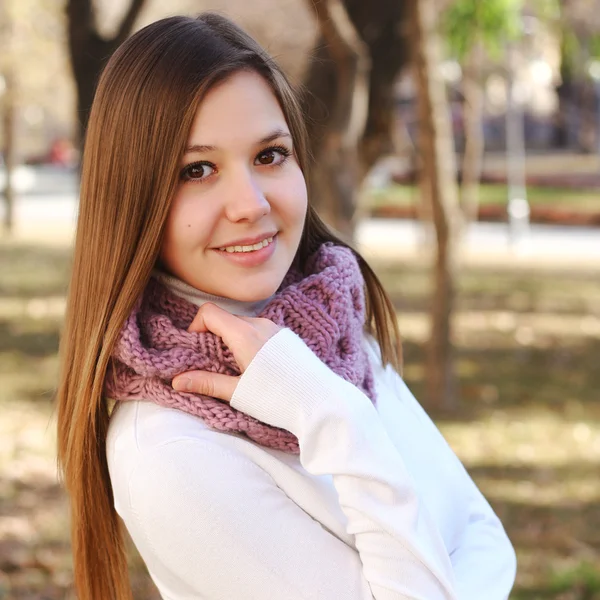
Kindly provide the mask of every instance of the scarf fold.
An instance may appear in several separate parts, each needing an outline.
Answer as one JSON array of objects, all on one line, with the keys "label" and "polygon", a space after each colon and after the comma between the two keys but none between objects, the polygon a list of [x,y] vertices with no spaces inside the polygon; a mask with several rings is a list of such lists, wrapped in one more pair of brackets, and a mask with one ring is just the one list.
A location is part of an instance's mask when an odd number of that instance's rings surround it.
[{"label": "scarf fold", "polygon": [[[203,370],[235,376],[241,374],[232,353],[219,337],[211,333],[190,333],[186,331],[199,308],[171,291],[152,277],[123,326],[112,354],[112,360],[105,380],[104,393],[114,400],[149,400],[166,407],[179,409],[202,418],[210,428],[221,431],[241,433],[261,445],[295,454],[299,452],[298,440],[292,433],[261,422],[231,407],[229,403],[205,396],[175,391],[171,386],[172,378],[186,370]],[[309,348],[334,372],[356,386],[375,403],[375,388],[373,375],[363,340],[365,317],[364,283],[356,258],[351,250],[328,242],[323,244],[307,261],[303,272],[290,268],[279,289],[258,316],[290,329],[302,338]]]}]

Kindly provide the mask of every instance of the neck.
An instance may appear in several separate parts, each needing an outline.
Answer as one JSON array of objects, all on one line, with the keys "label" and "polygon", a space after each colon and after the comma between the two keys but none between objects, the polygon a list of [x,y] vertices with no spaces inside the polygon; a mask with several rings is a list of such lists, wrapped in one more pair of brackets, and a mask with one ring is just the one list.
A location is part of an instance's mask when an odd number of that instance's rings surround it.
[{"label": "neck", "polygon": [[237,316],[255,317],[259,314],[271,299],[271,297],[264,300],[252,302],[245,302],[213,295],[197,289],[175,276],[158,269],[154,269],[151,276],[168,288],[171,292],[196,305],[199,307],[206,302],[210,302]]}]

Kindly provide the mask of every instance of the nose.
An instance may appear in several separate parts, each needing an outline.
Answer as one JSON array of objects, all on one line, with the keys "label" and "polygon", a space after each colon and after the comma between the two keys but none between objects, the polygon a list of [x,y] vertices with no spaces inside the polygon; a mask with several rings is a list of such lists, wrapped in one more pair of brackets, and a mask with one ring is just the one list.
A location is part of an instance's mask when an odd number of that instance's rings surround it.
[{"label": "nose", "polygon": [[255,175],[248,170],[244,169],[236,174],[227,193],[228,197],[225,210],[227,218],[232,222],[255,222],[270,212],[270,205]]}]

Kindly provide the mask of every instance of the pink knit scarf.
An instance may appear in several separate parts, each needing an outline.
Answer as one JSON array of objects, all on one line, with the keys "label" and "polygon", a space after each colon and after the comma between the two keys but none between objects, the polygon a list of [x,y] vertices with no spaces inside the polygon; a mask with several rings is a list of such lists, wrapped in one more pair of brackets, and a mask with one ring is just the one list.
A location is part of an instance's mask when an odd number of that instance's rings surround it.
[{"label": "pink knit scarf", "polygon": [[[298,439],[289,432],[261,422],[217,399],[189,393],[177,392],[170,385],[174,376],[188,370],[203,370],[239,376],[240,372],[231,352],[220,338],[211,333],[190,333],[186,331],[198,310],[197,306],[174,294],[155,279],[151,279],[124,325],[114,349],[112,362],[105,381],[105,395],[116,400],[145,399],[167,407],[176,408],[200,417],[214,430],[242,433],[261,445],[292,453],[299,453]],[[375,403],[374,379],[363,342],[365,307],[363,279],[354,254],[348,249],[325,242],[307,261],[303,273],[294,268],[290,269],[278,291],[259,315],[295,332],[330,369],[359,388]]]}]

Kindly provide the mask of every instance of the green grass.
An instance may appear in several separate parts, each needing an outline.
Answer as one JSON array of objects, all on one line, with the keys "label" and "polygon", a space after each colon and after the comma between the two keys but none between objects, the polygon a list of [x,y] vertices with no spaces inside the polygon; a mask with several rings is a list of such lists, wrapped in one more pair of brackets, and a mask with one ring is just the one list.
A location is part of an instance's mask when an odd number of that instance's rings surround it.
[{"label": "green grass", "polygon": [[[527,188],[527,197],[531,206],[550,206],[558,208],[588,212],[595,212],[600,211],[600,190],[564,189],[560,188],[531,186]],[[361,202],[366,207],[395,206],[409,206],[418,202],[419,192],[417,186],[393,184],[386,188],[363,196]],[[508,196],[507,185],[483,184],[480,190],[480,204],[485,205],[506,205]]]},{"label": "green grass", "polygon": [[518,590],[512,595],[512,600],[594,600],[600,597],[600,575],[596,565],[585,561],[549,575],[547,585],[527,590]]},{"label": "green grass", "polygon": [[[432,414],[438,425],[500,517],[517,549],[519,569],[513,600],[600,600],[600,585],[592,573],[600,573],[600,369],[600,288],[595,274],[581,273],[492,270],[482,268],[463,272],[458,283],[459,296],[455,320],[460,402],[453,417]],[[405,379],[418,398],[425,398],[424,342],[427,336],[427,318],[423,311],[431,288],[428,274],[409,265],[383,263],[375,266],[394,300],[405,341]]]},{"label": "green grass", "polygon": [[[513,600],[600,600],[600,372],[600,287],[592,275],[581,273],[471,269],[460,276],[456,331],[460,402],[454,416],[435,416],[440,428],[502,520],[519,556],[519,572]],[[56,478],[54,421],[51,399],[56,382],[57,352],[70,256],[68,250],[5,244],[0,244],[0,501],[0,598],[7,600],[26,598],[67,598],[71,580],[67,502]],[[427,334],[426,308],[431,279],[422,269],[399,263],[374,264],[394,299],[405,342],[405,378],[417,397],[424,399],[423,344]],[[137,599],[157,598],[140,558],[131,551],[131,571]]]}]

